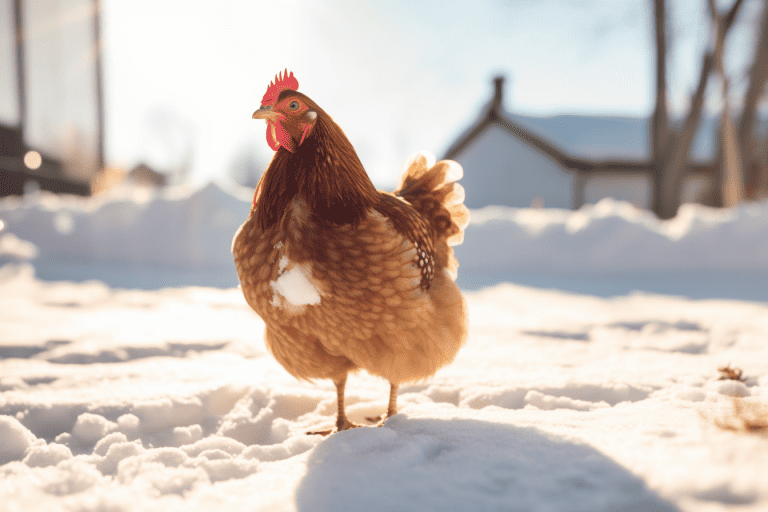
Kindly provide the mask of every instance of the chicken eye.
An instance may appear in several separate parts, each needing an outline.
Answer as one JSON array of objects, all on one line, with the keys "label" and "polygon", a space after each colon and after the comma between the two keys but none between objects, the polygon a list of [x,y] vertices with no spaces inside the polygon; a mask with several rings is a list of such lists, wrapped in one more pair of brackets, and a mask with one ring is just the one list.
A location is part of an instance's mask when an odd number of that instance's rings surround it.
[{"label": "chicken eye", "polygon": [[289,105],[289,109],[292,110],[297,110],[299,107],[299,103],[296,101],[292,101]]}]

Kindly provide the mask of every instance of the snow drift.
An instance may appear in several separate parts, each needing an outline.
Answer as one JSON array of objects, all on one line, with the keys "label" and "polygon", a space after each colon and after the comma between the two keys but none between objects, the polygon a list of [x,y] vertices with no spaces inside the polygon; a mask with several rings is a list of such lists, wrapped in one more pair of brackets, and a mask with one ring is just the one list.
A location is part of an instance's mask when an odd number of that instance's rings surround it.
[{"label": "snow drift", "polygon": [[[84,199],[43,194],[34,197],[0,199],[0,218],[8,231],[0,241],[0,258],[35,257],[38,275],[47,279],[65,278],[76,279],[98,278],[117,286],[157,288],[170,285],[197,284],[237,286],[230,250],[232,237],[251,209],[252,190],[226,188],[212,183],[192,191],[171,190],[161,193],[142,191],[99,199]],[[462,245],[455,248],[460,265],[460,284],[467,286],[467,276],[491,276],[491,282],[507,281],[519,275],[610,275],[686,272],[742,274],[748,277],[768,275],[768,201],[721,210],[685,204],[676,218],[660,222],[650,212],[607,199],[576,211],[549,209],[538,210],[490,207],[474,211]],[[126,268],[134,271],[134,282],[118,282]]]}]

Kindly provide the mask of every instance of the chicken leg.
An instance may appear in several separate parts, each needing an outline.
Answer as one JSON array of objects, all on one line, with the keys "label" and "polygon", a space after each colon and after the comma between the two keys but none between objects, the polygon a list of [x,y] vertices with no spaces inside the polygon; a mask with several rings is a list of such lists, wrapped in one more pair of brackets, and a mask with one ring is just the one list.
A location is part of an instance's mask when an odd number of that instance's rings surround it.
[{"label": "chicken leg", "polygon": [[321,435],[326,436],[334,432],[339,432],[345,430],[363,426],[352,422],[346,416],[344,403],[345,387],[347,379],[347,375],[345,375],[341,378],[334,381],[337,389],[337,415],[336,428],[328,430],[307,432],[307,435]]},{"label": "chicken leg", "polygon": [[375,423],[375,426],[382,426],[386,420],[393,415],[397,414],[397,395],[399,386],[398,384],[390,383],[390,392],[388,405],[387,410],[385,414],[378,417],[367,417],[366,420],[372,423]]},{"label": "chicken leg", "polygon": [[[347,417],[345,412],[344,399],[347,376],[334,381],[337,389],[337,415],[336,428],[327,430],[307,432],[307,435],[319,435],[326,436],[332,433],[363,426],[352,422]],[[365,419],[373,424],[378,427],[383,426],[384,422],[390,417],[397,414],[397,400],[398,384],[390,383],[390,390],[388,406],[385,414],[375,418],[371,417]]]}]

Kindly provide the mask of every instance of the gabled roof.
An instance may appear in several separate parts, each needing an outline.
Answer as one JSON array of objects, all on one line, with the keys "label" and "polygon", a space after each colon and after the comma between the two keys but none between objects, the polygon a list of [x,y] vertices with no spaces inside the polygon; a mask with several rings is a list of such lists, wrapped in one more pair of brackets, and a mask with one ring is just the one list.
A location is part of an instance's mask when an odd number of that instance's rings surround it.
[{"label": "gabled roof", "polygon": [[167,185],[167,175],[158,172],[153,169],[144,163],[141,163],[131,170],[127,175],[131,180],[140,185],[148,186],[161,187]]},{"label": "gabled roof", "polygon": [[493,98],[488,107],[476,123],[447,150],[444,159],[455,159],[486,130],[495,125],[501,128],[513,136],[524,141],[556,162],[567,171],[578,172],[622,171],[631,172],[649,172],[651,167],[649,161],[610,160],[596,161],[573,157],[565,153],[559,148],[516,123],[503,109],[503,94],[504,76],[499,76],[494,79],[495,90]]}]

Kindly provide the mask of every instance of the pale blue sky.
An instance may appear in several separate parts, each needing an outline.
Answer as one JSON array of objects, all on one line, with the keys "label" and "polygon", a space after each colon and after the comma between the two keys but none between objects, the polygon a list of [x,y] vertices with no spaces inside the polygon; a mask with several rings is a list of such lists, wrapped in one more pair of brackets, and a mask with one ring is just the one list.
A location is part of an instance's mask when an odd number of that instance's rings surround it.
[{"label": "pale blue sky", "polygon": [[[265,161],[272,155],[265,141],[265,124],[250,119],[274,74],[287,67],[299,80],[300,90],[314,99],[344,128],[376,184],[392,184],[402,161],[416,150],[427,149],[440,155],[457,135],[471,123],[490,96],[492,76],[503,73],[508,79],[506,107],[517,113],[539,115],[574,113],[649,116],[653,102],[653,49],[651,45],[650,0],[586,0],[376,1],[132,0],[104,0],[105,74],[108,140],[107,155],[112,162],[130,165],[144,159],[161,168],[179,158],[188,143],[194,146],[193,180],[200,182],[222,178],[236,151],[252,143]],[[702,48],[708,43],[705,0],[670,0],[674,13],[674,53],[670,62],[671,108],[680,111],[696,81]],[[749,27],[757,23],[760,1],[747,0],[731,45],[738,90],[753,44]]]}]

